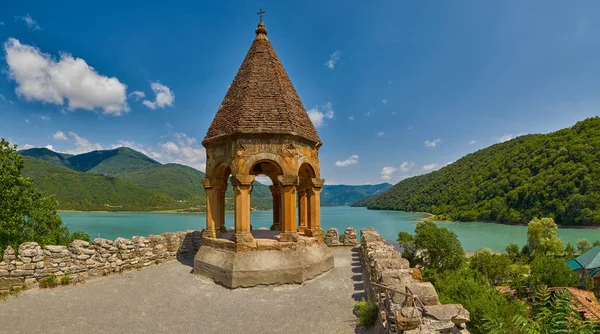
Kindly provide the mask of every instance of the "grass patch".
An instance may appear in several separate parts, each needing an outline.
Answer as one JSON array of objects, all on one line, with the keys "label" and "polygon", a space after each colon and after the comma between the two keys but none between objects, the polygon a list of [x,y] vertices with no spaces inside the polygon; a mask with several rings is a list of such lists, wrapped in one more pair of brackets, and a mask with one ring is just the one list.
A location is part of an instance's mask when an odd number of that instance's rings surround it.
[{"label": "grass patch", "polygon": [[73,280],[70,275],[65,275],[60,278],[60,284],[64,286],[73,283]]},{"label": "grass patch", "polygon": [[39,281],[39,287],[42,288],[53,288],[59,285],[58,278],[53,274],[50,275],[40,280]]},{"label": "grass patch", "polygon": [[376,322],[378,318],[378,314],[379,312],[377,304],[371,300],[367,300],[363,297],[361,300],[356,303],[354,310],[358,317],[359,322],[362,326],[367,327],[372,327]]},{"label": "grass patch", "polygon": [[0,293],[0,301],[5,301],[8,296],[18,296],[18,294],[25,290],[27,286],[25,282],[24,281],[20,287],[12,287],[6,292]]}]

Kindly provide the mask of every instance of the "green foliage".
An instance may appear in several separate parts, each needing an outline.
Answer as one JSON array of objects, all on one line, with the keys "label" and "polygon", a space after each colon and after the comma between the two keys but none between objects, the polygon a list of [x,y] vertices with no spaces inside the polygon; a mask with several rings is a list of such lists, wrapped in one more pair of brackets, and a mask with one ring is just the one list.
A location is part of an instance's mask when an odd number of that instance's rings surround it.
[{"label": "green foliage", "polygon": [[21,172],[24,165],[23,157],[15,153],[16,145],[12,147],[3,138],[0,142],[0,204],[0,252],[10,244],[15,248],[24,241],[34,241],[43,245],[50,244],[64,245],[69,243],[72,237],[56,211],[57,203],[54,197],[44,197],[35,189],[31,180],[22,176]]},{"label": "green foliage", "polygon": [[538,256],[531,262],[529,274],[523,273],[514,274],[510,282],[510,287],[515,290],[519,296],[524,297],[531,296],[534,291],[542,286],[555,287],[576,287],[579,283],[579,278],[577,274],[571,270],[562,258],[556,258],[544,256]]},{"label": "green foliage", "polygon": [[398,234],[398,238],[397,240],[401,245],[406,243],[409,242],[413,242],[414,240],[414,238],[410,233],[406,232],[399,232]]},{"label": "green foliage", "polygon": [[486,278],[477,271],[467,268],[461,268],[463,269],[440,272],[429,270],[424,270],[424,278],[435,286],[437,292],[441,303],[446,304],[460,303],[471,313],[471,320],[469,324],[469,330],[473,333],[487,333],[491,332],[485,326],[489,321],[505,324],[501,333],[518,333],[516,328],[512,327],[511,319],[517,314],[527,317],[527,307],[521,302],[499,292],[490,284]]},{"label": "green foliage", "polygon": [[513,262],[520,256],[520,252],[519,247],[517,244],[511,243],[506,247],[506,252],[509,256]]},{"label": "green foliage", "polygon": [[422,252],[423,256],[418,257],[425,268],[440,270],[450,270],[460,268],[462,264],[464,255],[464,251],[455,233],[451,232],[446,228],[441,228],[431,221],[423,221],[418,223],[415,229],[414,245],[417,252]]},{"label": "green foliage", "polygon": [[42,288],[53,288],[57,286],[59,284],[57,276],[53,274],[50,275],[40,280],[39,281],[39,287]]},{"label": "green foliage", "polygon": [[590,322],[584,321],[578,311],[575,303],[568,292],[564,290],[557,291],[552,298],[550,293],[546,287],[542,286],[535,291],[533,319],[529,319],[524,316],[519,314],[515,315],[512,322],[523,333],[577,333],[582,334],[591,333],[595,333],[598,328],[597,324]]},{"label": "green foliage", "polygon": [[354,311],[358,316],[360,324],[365,327],[369,327],[373,326],[376,322],[378,318],[379,314],[378,306],[375,302],[371,300],[367,300],[366,301],[364,297],[355,304]]},{"label": "green foliage", "polygon": [[60,278],[60,284],[64,286],[67,285],[71,284],[73,281],[70,275],[65,275]]},{"label": "green foliage", "polygon": [[501,285],[509,280],[511,276],[512,262],[509,256],[505,254],[494,254],[488,249],[479,249],[470,259],[469,268],[477,271],[485,277],[491,285]]},{"label": "green foliage", "polygon": [[532,256],[543,255],[562,255],[564,252],[563,242],[558,236],[558,227],[552,218],[541,218],[543,219],[534,218],[528,223],[527,244],[529,248],[529,251]]},{"label": "green foliage", "polygon": [[369,205],[369,209],[399,210],[449,215],[453,220],[468,221],[476,220],[491,221],[522,225],[537,216],[553,217],[560,225],[600,225],[600,147],[600,117],[583,120],[572,127],[548,134],[522,136],[504,143],[497,144],[468,155],[438,171],[404,180],[379,196]]},{"label": "green foliage", "polygon": [[578,250],[580,254],[582,254],[586,252],[592,248],[592,246],[588,240],[586,239],[578,239],[577,242],[577,250]]},{"label": "green foliage", "polygon": [[565,256],[569,258],[573,257],[575,254],[575,249],[571,243],[567,243],[567,245],[565,247]]}]

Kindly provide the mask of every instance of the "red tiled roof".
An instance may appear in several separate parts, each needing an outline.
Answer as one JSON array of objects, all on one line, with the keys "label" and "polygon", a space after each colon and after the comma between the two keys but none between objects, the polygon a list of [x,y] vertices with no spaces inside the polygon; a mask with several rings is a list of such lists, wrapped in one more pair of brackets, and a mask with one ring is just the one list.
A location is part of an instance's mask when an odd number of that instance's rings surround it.
[{"label": "red tiled roof", "polygon": [[206,142],[220,137],[237,134],[290,134],[305,138],[315,143],[321,142],[316,130],[286,72],[266,35],[264,24],[260,22],[256,31],[256,36],[246,56],[216,114],[204,140]]}]

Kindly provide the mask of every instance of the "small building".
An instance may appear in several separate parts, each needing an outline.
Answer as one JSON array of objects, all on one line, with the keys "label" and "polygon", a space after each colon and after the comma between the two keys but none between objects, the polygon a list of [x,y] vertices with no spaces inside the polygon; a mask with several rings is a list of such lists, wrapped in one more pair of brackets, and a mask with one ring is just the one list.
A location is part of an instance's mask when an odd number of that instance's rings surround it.
[{"label": "small building", "polygon": [[596,246],[591,249],[577,257],[567,261],[566,264],[581,277],[584,277],[586,274],[593,279],[595,285],[600,285],[600,246]]}]

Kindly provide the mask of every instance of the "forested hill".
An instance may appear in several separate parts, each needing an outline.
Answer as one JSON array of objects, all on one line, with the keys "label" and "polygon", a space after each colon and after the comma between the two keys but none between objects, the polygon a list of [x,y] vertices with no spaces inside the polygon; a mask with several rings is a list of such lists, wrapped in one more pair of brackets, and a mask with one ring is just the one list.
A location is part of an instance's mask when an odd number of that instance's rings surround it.
[{"label": "forested hill", "polygon": [[589,225],[600,226],[600,117],[583,120],[572,127],[548,134],[527,135],[477,151],[435,172],[403,180],[376,198],[367,208],[374,209],[417,211],[448,215],[453,219],[463,221],[484,220],[515,224],[528,222],[533,217],[554,217],[559,225]]}]

